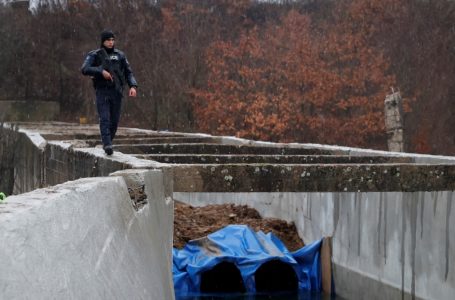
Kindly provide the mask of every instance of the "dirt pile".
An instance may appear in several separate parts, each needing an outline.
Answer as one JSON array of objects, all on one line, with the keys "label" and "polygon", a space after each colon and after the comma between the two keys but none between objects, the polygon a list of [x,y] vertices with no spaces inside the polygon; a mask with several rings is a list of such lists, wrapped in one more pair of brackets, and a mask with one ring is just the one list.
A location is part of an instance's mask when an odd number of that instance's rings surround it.
[{"label": "dirt pile", "polygon": [[271,218],[262,218],[256,210],[245,205],[237,206],[232,204],[214,205],[210,205],[203,207],[195,207],[176,201],[174,203],[174,247],[181,249],[190,240],[203,237],[224,227],[230,224],[248,225],[256,231],[262,230],[264,233],[272,232],[279,237],[290,251],[294,251],[304,246],[303,242],[298,235],[295,225],[292,223],[288,223],[282,220]]}]

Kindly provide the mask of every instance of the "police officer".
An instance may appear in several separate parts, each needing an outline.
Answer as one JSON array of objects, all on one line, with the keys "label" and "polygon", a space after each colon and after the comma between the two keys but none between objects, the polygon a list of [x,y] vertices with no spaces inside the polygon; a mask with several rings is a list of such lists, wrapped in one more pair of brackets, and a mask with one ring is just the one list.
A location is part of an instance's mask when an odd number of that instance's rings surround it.
[{"label": "police officer", "polygon": [[119,122],[123,92],[124,81],[126,81],[129,87],[129,96],[136,97],[137,84],[125,54],[114,47],[115,41],[114,33],[109,30],[101,32],[101,45],[100,49],[89,52],[81,68],[83,75],[91,76],[96,93],[96,102],[99,119],[100,131],[104,150],[107,155],[113,155],[112,141],[115,136]]}]

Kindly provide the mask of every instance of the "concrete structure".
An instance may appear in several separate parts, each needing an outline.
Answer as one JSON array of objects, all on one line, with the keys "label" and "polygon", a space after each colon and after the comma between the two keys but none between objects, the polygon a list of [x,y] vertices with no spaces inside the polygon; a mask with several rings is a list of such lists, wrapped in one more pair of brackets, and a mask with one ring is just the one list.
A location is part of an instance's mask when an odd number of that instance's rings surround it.
[{"label": "concrete structure", "polygon": [[403,152],[405,151],[405,147],[403,131],[403,113],[402,100],[401,96],[399,92],[395,92],[385,98],[385,124],[386,130],[388,137],[388,148],[390,151]]},{"label": "concrete structure", "polygon": [[[455,157],[422,155],[310,144],[277,144],[251,141],[229,137],[215,137],[206,135],[148,131],[135,129],[121,129],[116,140],[116,151],[112,157],[106,157],[97,143],[98,127],[55,123],[51,124],[22,124],[19,133],[24,139],[24,147],[18,147],[18,161],[16,174],[20,174],[14,189],[18,192],[88,176],[103,176],[120,169],[150,169],[159,170],[172,183],[168,193],[175,199],[196,205],[205,205],[211,203],[231,203],[246,204],[257,209],[264,217],[275,217],[295,222],[300,234],[306,242],[325,236],[332,236],[334,278],[337,293],[346,299],[369,298],[377,299],[400,298],[449,299],[455,292],[455,241],[453,204],[455,185]],[[144,204],[132,196],[136,202],[133,207]]]},{"label": "concrete structure", "polygon": [[20,121],[25,121],[29,122],[34,121],[51,121],[56,120],[60,112],[60,105],[58,102],[50,101],[34,101],[12,100],[0,100],[0,120],[13,122]]},{"label": "concrete structure", "polygon": [[295,222],[300,234],[306,242],[312,241],[323,236],[332,236],[333,268],[336,290],[338,294],[347,299],[397,299],[401,298],[450,299],[455,292],[454,279],[455,220],[452,205],[454,198],[453,191],[433,192],[320,192],[298,193],[174,193],[174,198],[195,206],[203,206],[209,204],[230,203],[253,206],[263,217],[272,217]]},{"label": "concrete structure", "polygon": [[[1,242],[0,253],[0,298],[7,299],[173,299],[172,266],[172,252],[173,208],[171,196],[166,194],[166,187],[170,182],[161,171],[138,170],[133,172],[125,172],[115,173],[113,177],[81,179],[63,184],[7,198],[7,203],[0,205]],[[125,180],[131,184],[141,182],[148,203],[138,211],[134,210]]]}]

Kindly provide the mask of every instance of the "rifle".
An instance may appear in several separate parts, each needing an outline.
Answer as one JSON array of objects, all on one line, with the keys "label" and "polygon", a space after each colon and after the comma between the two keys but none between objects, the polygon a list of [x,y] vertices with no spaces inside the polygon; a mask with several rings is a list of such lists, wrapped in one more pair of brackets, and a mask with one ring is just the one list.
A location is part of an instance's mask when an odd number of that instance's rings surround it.
[{"label": "rifle", "polygon": [[121,78],[120,73],[119,75],[113,67],[112,68],[111,61],[106,50],[102,46],[101,50],[102,56],[101,55],[103,69],[107,70],[111,75],[113,79],[114,85],[115,90],[119,92],[121,95],[123,92]]}]

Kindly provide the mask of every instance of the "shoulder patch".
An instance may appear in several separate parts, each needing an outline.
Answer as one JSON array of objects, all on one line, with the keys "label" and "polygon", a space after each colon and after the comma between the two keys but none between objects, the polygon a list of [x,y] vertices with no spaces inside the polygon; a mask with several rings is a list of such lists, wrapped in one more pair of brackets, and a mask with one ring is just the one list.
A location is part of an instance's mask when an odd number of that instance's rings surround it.
[{"label": "shoulder patch", "polygon": [[115,48],[114,51],[115,52],[119,54],[120,55],[124,55],[124,53],[122,51]]}]

